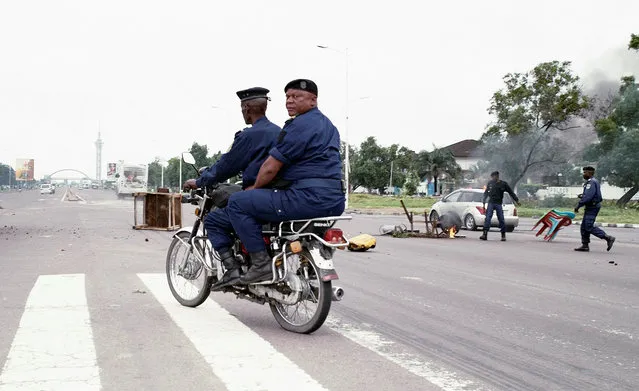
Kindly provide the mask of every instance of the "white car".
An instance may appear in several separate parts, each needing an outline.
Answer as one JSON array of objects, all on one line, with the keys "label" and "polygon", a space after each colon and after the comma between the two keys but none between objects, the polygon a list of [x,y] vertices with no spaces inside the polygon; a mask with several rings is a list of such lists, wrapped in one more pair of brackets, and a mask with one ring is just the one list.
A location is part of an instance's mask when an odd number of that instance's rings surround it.
[{"label": "white car", "polygon": [[54,194],[55,192],[55,188],[50,184],[42,184],[40,187],[40,194]]},{"label": "white car", "polygon": [[[430,212],[430,219],[433,220],[445,214],[450,213],[457,215],[462,221],[463,228],[471,230],[476,230],[482,227],[486,218],[482,200],[484,191],[483,189],[458,189],[447,195],[433,205]],[[516,208],[509,194],[505,193],[503,203],[504,218],[507,232],[512,232],[519,223],[519,219]],[[495,211],[491,220],[491,227],[498,227],[499,223]]]}]

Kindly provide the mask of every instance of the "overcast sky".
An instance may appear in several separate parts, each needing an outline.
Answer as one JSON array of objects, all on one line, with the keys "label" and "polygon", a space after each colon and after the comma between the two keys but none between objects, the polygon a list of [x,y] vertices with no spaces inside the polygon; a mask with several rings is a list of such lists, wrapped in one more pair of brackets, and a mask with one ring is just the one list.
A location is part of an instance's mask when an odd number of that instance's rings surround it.
[{"label": "overcast sky", "polygon": [[441,147],[468,138],[479,138],[490,118],[486,110],[493,92],[502,87],[502,76],[509,72],[526,72],[541,61],[562,60],[573,61],[573,69],[587,84],[603,78],[618,80],[622,73],[639,73],[637,55],[625,50],[631,33],[639,33],[639,0],[579,1],[476,1],[434,2],[420,1],[282,1],[106,1],[0,0],[0,162],[15,165],[15,158],[34,158],[36,179],[61,168],[75,168],[95,177],[95,145],[99,123],[103,141],[103,178],[107,162],[126,160],[149,163],[156,156],[170,158],[189,148],[194,140],[214,151],[228,149],[234,133],[244,127],[235,91],[256,85],[271,89],[268,117],[281,126],[286,119],[283,86],[293,78],[311,78],[319,84],[319,108],[334,121],[345,140],[346,91],[345,56],[338,52],[315,47],[323,44],[339,50],[349,49],[349,141],[358,144],[372,134],[383,145],[398,143],[417,150]]}]

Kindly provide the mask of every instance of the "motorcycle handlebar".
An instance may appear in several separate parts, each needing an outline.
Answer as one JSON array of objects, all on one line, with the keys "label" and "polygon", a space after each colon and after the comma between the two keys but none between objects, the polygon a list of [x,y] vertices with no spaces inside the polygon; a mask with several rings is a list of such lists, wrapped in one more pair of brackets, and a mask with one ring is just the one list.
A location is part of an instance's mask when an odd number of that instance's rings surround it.
[{"label": "motorcycle handlebar", "polygon": [[188,203],[194,203],[198,201],[202,196],[200,193],[202,193],[202,190],[198,188],[199,189],[191,190],[189,194],[182,194],[181,201],[181,203],[185,204]]}]

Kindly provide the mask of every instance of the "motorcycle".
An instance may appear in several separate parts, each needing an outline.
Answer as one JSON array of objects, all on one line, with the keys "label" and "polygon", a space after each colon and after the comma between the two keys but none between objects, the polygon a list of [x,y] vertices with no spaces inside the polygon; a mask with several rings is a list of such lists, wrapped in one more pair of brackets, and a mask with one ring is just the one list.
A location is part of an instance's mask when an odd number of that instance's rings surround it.
[{"label": "motorcycle", "polygon": [[[239,285],[225,288],[222,292],[235,294],[239,298],[262,304],[268,304],[275,319],[283,329],[296,333],[309,334],[320,328],[328,316],[333,301],[341,301],[345,291],[340,287],[332,287],[332,281],[339,279],[333,264],[333,257],[337,249],[345,249],[349,244],[341,229],[333,227],[338,221],[351,220],[352,216],[331,216],[318,218],[263,224],[263,238],[272,261],[273,280],[246,285]],[[166,271],[169,288],[177,301],[183,306],[196,307],[205,302],[211,292],[211,285],[220,279],[226,271],[219,255],[212,246],[203,223],[206,216],[216,207],[213,201],[220,188],[215,186],[207,189],[197,189],[182,197],[182,203],[196,205],[194,212],[197,217],[192,227],[184,227],[175,233],[167,253]],[[250,255],[237,235],[233,234],[234,240],[232,251],[242,267],[244,273],[251,265]],[[190,153],[183,153],[183,160],[200,173],[194,165],[195,161]]]}]

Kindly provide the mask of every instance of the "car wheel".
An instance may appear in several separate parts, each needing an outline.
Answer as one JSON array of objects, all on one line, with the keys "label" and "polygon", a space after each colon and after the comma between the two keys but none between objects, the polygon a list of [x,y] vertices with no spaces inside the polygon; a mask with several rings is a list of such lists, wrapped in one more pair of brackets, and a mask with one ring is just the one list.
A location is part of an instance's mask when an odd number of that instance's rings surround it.
[{"label": "car wheel", "polygon": [[507,226],[506,229],[507,232],[513,232],[515,228],[515,226]]},{"label": "car wheel", "polygon": [[467,214],[464,219],[464,225],[466,229],[473,231],[475,231],[477,228],[474,217],[471,214]]},{"label": "car wheel", "polygon": [[431,223],[433,221],[439,220],[439,216],[437,212],[433,210],[430,214],[430,219]]}]

